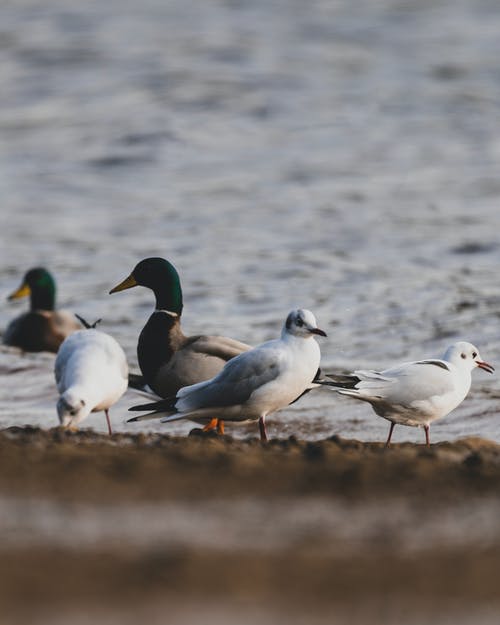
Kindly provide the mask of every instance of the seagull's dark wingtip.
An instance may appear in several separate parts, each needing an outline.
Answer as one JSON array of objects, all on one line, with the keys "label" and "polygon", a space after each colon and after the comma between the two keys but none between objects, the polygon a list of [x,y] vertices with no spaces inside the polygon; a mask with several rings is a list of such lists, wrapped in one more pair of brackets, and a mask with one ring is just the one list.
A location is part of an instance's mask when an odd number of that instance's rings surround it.
[{"label": "seagull's dark wingtip", "polygon": [[131,411],[139,411],[150,410],[151,408],[154,404],[150,404],[137,405],[129,407],[128,410]]}]

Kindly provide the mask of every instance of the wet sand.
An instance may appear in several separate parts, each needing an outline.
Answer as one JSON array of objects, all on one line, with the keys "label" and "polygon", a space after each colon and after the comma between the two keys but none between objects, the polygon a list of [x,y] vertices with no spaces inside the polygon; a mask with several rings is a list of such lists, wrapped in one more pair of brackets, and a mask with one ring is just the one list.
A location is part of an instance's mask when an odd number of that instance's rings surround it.
[{"label": "wet sand", "polygon": [[499,614],[500,535],[498,491],[500,484],[500,445],[476,437],[426,447],[404,443],[386,451],[380,443],[363,443],[336,437],[312,443],[293,438],[261,444],[258,440],[192,436],[184,438],[156,434],[103,436],[92,432],[68,433],[56,429],[10,428],[0,433],[0,528],[2,532],[0,602],[6,614],[20,622],[85,623],[97,618],[101,623],[132,622],[132,616],[160,623],[168,615],[177,623],[203,622],[232,623],[333,623],[423,623],[432,616],[435,622],[495,622]]}]

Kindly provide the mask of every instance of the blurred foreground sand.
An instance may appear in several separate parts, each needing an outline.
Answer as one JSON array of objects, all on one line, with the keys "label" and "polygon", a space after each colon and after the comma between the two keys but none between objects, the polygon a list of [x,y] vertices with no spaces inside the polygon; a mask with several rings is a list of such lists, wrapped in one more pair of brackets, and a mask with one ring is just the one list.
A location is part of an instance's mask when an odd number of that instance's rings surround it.
[{"label": "blurred foreground sand", "polygon": [[106,436],[89,432],[71,434],[55,430],[10,428],[0,434],[0,525],[1,534],[0,605],[12,623],[127,623],[146,618],[149,623],[426,623],[496,623],[499,615],[500,534],[498,490],[500,483],[500,446],[480,438],[425,447],[405,444],[386,451],[382,445],[334,438],[313,443],[292,439],[261,445],[257,440],[235,441],[229,437],[177,438],[155,434]]}]

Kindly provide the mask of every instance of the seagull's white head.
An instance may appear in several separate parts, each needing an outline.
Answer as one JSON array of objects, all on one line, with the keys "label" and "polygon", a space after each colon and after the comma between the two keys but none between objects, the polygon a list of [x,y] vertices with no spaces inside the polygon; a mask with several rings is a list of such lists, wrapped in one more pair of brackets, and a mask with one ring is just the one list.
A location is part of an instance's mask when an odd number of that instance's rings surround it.
[{"label": "seagull's white head", "polygon": [[298,337],[309,338],[314,335],[327,336],[325,332],[317,327],[316,319],[311,311],[304,309],[297,309],[291,311],[288,315],[283,330],[283,335],[288,334]]},{"label": "seagull's white head", "polygon": [[70,389],[61,395],[57,403],[57,411],[60,423],[64,427],[73,427],[75,426],[90,414],[91,410],[86,401],[77,393]]},{"label": "seagull's white head", "polygon": [[490,373],[493,373],[495,367],[482,360],[478,350],[472,343],[461,341],[450,346],[446,351],[443,359],[454,364],[456,366],[462,368],[466,368],[470,371],[477,367],[481,368]]}]

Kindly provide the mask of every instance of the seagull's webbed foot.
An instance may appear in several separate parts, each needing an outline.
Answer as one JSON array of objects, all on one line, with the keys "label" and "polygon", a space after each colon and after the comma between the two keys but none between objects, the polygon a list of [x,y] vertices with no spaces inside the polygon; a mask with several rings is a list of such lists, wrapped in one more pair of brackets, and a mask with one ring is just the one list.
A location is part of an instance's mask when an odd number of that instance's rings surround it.
[{"label": "seagull's webbed foot", "polygon": [[219,420],[215,417],[210,420],[210,422],[205,425],[202,429],[203,432],[209,432],[217,428],[218,430],[218,424]]},{"label": "seagull's webbed foot", "polygon": [[202,428],[194,428],[189,432],[189,436],[208,437],[216,437],[220,434],[224,434],[224,425],[223,421],[215,417],[214,417]]},{"label": "seagull's webbed foot", "polygon": [[207,432],[211,432],[216,429],[218,435],[224,435],[224,421],[215,417],[210,420],[210,422],[203,427],[202,431],[206,433]]},{"label": "seagull's webbed foot", "polygon": [[211,438],[217,438],[218,435],[215,429],[205,430],[201,428],[194,428],[189,432],[188,436],[190,437]]}]

